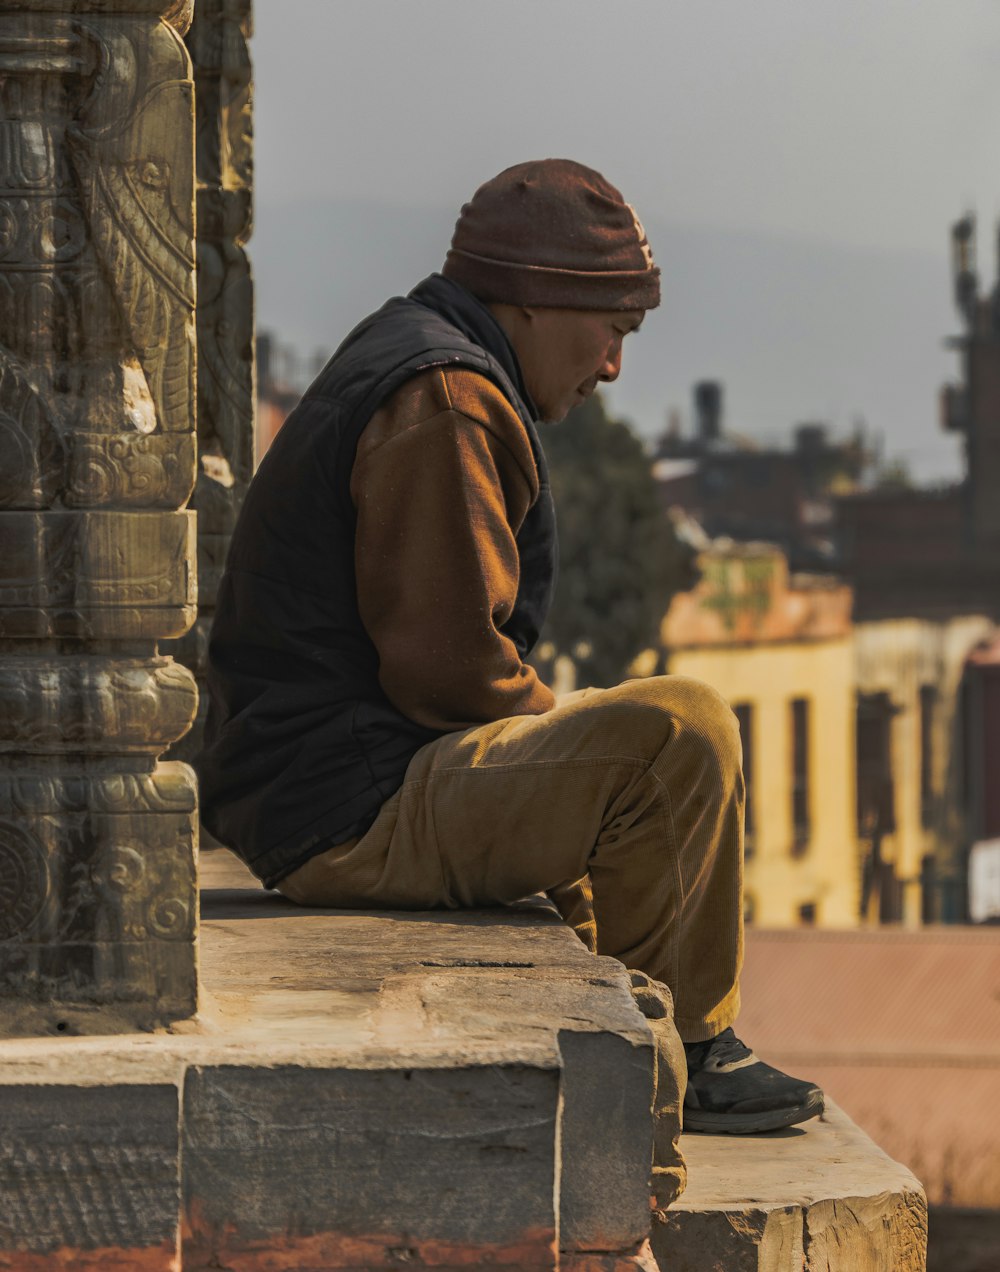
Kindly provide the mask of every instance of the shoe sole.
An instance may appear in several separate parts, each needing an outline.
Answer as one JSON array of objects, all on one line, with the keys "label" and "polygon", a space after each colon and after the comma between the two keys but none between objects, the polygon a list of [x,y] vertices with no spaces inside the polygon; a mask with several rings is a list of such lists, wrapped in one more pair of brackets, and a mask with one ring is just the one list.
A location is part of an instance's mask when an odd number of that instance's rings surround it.
[{"label": "shoe sole", "polygon": [[824,1101],[815,1099],[797,1107],[749,1113],[723,1113],[684,1107],[682,1131],[712,1134],[751,1134],[779,1130],[811,1119],[824,1113]]}]

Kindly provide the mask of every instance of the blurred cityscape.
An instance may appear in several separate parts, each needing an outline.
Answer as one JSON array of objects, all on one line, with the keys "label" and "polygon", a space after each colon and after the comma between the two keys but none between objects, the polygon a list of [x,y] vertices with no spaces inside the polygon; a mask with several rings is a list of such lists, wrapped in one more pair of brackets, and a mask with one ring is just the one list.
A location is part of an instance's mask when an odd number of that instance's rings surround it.
[{"label": "blurred cityscape", "polygon": [[[643,449],[643,468],[679,566],[661,595],[653,640],[639,641],[622,675],[681,674],[709,682],[728,698],[740,722],[747,789],[745,900],[748,951],[744,1017],[756,1044],[785,1063],[814,1075],[890,1154],[912,1166],[947,1219],[931,1226],[957,1269],[1000,1268],[1000,1154],[992,1121],[1000,1088],[1000,596],[1000,279],[980,280],[975,269],[976,224],[967,216],[952,228],[952,271],[958,330],[945,338],[957,355],[956,380],[941,387],[941,426],[964,439],[965,475],[953,485],[916,486],[902,464],[884,456],[862,420],[844,437],[817,420],[798,424],[786,448],[761,448],[730,430],[723,383],[695,382],[688,430],[674,409],[662,434]],[[326,355],[301,356],[264,331],[258,335],[258,461]],[[537,665],[558,691],[595,681],[593,655],[605,623],[619,635],[626,607],[597,601],[583,635],[561,643],[544,632]],[[560,441],[582,426],[582,413],[545,436]],[[610,428],[599,403],[586,418]],[[558,503],[558,449],[551,455]]]}]

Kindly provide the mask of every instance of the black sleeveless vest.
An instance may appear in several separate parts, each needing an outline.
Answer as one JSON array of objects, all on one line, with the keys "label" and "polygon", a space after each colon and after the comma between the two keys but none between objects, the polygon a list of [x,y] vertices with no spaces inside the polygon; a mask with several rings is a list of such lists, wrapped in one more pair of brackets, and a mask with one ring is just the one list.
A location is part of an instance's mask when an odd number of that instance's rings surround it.
[{"label": "black sleeveless vest", "polygon": [[359,436],[375,411],[405,381],[435,364],[473,368],[496,384],[525,425],[538,467],[540,491],[516,538],[521,576],[516,604],[503,630],[524,658],[535,644],[552,596],[556,563],[555,519],[546,466],[533,421],[535,409],[525,389],[514,352],[489,310],[458,284],[434,274],[405,297],[394,298],[352,331],[290,415],[250,484],[227,557],[209,643],[209,702],[204,749],[198,760],[203,823],[215,837],[238,853],[269,887],[313,855],[368,829],[383,802],[401,785],[409,761],[418,748],[439,734],[404,717],[386,698],[378,681],[378,656],[358,614],[354,569],[355,512],[348,488]]}]

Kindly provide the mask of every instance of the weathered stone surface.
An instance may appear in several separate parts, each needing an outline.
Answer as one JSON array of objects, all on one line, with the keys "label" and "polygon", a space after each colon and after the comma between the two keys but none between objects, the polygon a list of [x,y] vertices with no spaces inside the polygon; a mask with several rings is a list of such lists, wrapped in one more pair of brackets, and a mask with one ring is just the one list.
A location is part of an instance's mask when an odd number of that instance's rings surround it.
[{"label": "weathered stone surface", "polygon": [[[199,618],[192,632],[174,646],[172,652],[192,670],[204,690],[208,633],[230,538],[254,465],[254,295],[250,264],[244,247],[251,234],[253,161],[252,146],[252,82],[249,40],[251,33],[251,0],[199,0],[186,42],[192,57],[196,87],[196,146],[198,233],[197,383],[199,473],[191,505],[198,513]],[[203,691],[199,713],[193,728],[170,754],[189,761],[200,750],[208,697]]]},{"label": "weathered stone surface", "polygon": [[671,1211],[654,1226],[653,1245],[659,1267],[665,1272],[800,1272],[805,1268],[802,1234],[802,1211],[795,1206],[759,1209],[749,1202],[736,1211],[699,1210]]},{"label": "weathered stone surface", "polygon": [[[803,1130],[767,1137],[685,1137],[690,1189],[653,1229],[653,1254],[644,1234],[610,1249],[567,1246],[574,1232],[620,1235],[641,1216],[631,1187],[648,1172],[651,1127],[634,1144],[635,1110],[651,1105],[652,1041],[622,968],[590,955],[548,909],[529,904],[489,912],[361,914],[300,909],[247,884],[247,873],[225,854],[212,853],[205,864],[204,975],[208,991],[201,1016],[165,1031],[114,1038],[17,1039],[0,1048],[0,1145],[24,1140],[19,1090],[76,1087],[93,1103],[95,1088],[184,1090],[184,1272],[228,1266],[241,1272],[318,1269],[507,1267],[609,1272],[697,1269],[846,1272],[922,1268],[923,1212],[919,1186],[838,1113]],[[6,1240],[0,1220],[0,1266],[39,1272],[47,1265]],[[170,1263],[94,1263],[85,1248],[73,1268],[173,1267]],[[567,1159],[576,1141],[587,1158],[579,1171]],[[81,1145],[92,1136],[85,1116],[72,1131]],[[557,1174],[561,1172],[562,1236],[556,1225]],[[44,1100],[30,1111],[48,1126]],[[608,1187],[598,1189],[603,1161]]]},{"label": "weathered stone surface", "polygon": [[55,655],[9,656],[0,671],[0,752],[75,756],[89,748],[156,756],[191,724],[196,705],[196,685],[187,669],[164,657],[131,658],[83,654],[69,660]]},{"label": "weathered stone surface", "polygon": [[[37,641],[54,639],[146,641],[151,652],[154,638],[184,633],[195,615],[194,514],[187,512],[23,512],[0,512],[0,539],[5,545],[0,571],[0,637]],[[72,656],[60,648],[63,659]]]},{"label": "weathered stone surface", "polygon": [[629,973],[634,1000],[647,1021],[654,1040],[656,1054],[653,1111],[653,1167],[651,1191],[654,1210],[666,1210],[686,1188],[687,1168],[680,1146],[681,1116],[687,1081],[687,1063],[683,1045],[675,1023],[673,998],[668,986],[632,969]]},{"label": "weathered stone surface", "polygon": [[195,614],[195,516],[182,508],[194,488],[194,120],[190,63],[179,33],[189,22],[191,5],[163,0],[39,0],[0,6],[0,162],[5,176],[0,201],[0,697],[0,849],[0,1032],[150,1027],[195,1009],[195,804],[192,778],[156,768],[157,757],[187,729],[196,711],[195,682],[187,670],[157,654],[156,641],[185,633]]},{"label": "weathered stone surface", "polygon": [[926,1261],[927,1212],[923,1190],[910,1172],[886,1156],[834,1105],[821,1119],[776,1135],[735,1137],[690,1135],[681,1138],[690,1173],[688,1191],[653,1229],[653,1250],[661,1266],[671,1272],[793,1272],[826,1272],[841,1268],[856,1272],[922,1272]]},{"label": "weathered stone surface", "polygon": [[178,1091],[175,1085],[144,1084],[129,1086],[6,1085],[0,1092],[0,1268],[29,1272],[56,1267],[115,1272],[164,1272],[176,1268],[179,1249]]},{"label": "weathered stone surface", "polygon": [[559,1108],[559,1071],[520,1065],[466,1066],[457,1069],[324,1070],[284,1066],[257,1071],[233,1066],[189,1069],[184,1094],[185,1265],[265,1267],[279,1250],[286,1265],[302,1269],[353,1266],[356,1246],[367,1249],[366,1267],[392,1267],[402,1260],[418,1266],[436,1262],[428,1254],[442,1241],[452,1248],[452,1263],[464,1249],[497,1267],[552,1268],[554,1264],[556,1131]]},{"label": "weathered stone surface", "polygon": [[[228,1024],[232,1007],[253,1001],[272,1040],[293,1015],[299,1030],[321,1033],[357,1066],[410,1066],[416,1072],[441,1063],[470,1066],[524,1064],[562,1072],[560,1243],[563,1249],[624,1250],[634,1246],[648,1234],[653,1060],[652,1039],[631,998],[628,976],[617,962],[592,957],[548,908],[528,905],[502,911],[368,914],[302,910],[262,893],[221,889],[205,892],[206,941],[204,963],[206,980],[217,988],[214,1007]],[[206,858],[206,884],[244,883],[248,877],[225,853]],[[237,953],[245,937],[240,924],[265,913],[272,917],[256,925],[255,968],[250,974]],[[602,1126],[600,1139],[592,1137],[595,1120]]]},{"label": "weathered stone surface", "polygon": [[810,1205],[804,1216],[803,1242],[808,1272],[823,1272],[837,1262],[848,1261],[849,1266],[859,1272],[880,1272],[885,1268],[923,1270],[926,1264],[927,1212],[922,1190],[918,1187],[907,1193],[887,1192],[882,1195],[867,1197],[860,1206],[854,1197],[827,1200]]},{"label": "weathered stone surface", "polygon": [[195,0],[0,0],[0,11],[9,10],[26,13],[56,13],[63,14],[69,11],[76,13],[143,15],[160,16],[181,34],[185,33],[190,25]]},{"label": "weathered stone surface", "polygon": [[[57,1047],[30,1038],[5,1044],[0,1082],[173,1080],[190,1071],[185,1099],[189,1263],[197,1267],[221,1250],[233,1255],[232,1266],[393,1267],[404,1252],[413,1266],[468,1267],[488,1258],[496,1266],[555,1267],[557,1170],[571,1144],[599,1119],[603,1134],[590,1142],[584,1170],[563,1172],[560,1202],[581,1232],[603,1235],[608,1245],[593,1257],[633,1250],[648,1232],[653,1048],[645,1022],[632,1001],[627,976],[616,962],[593,958],[548,908],[527,905],[483,913],[365,914],[302,910],[259,889],[216,887],[205,891],[202,966],[208,993],[200,1021],[130,1040],[62,1038]],[[205,864],[208,883],[246,885],[248,874],[225,854],[210,854]],[[259,1204],[260,1227],[228,1231],[225,1218]],[[418,1203],[436,1226],[421,1226],[406,1207]],[[604,1154],[612,1187],[597,1189]],[[308,1144],[297,1145],[294,1127],[309,1126]]]},{"label": "weathered stone surface", "polygon": [[562,1030],[558,1038],[562,1057],[564,1105],[561,1140],[561,1210],[560,1245],[562,1250],[614,1251],[624,1249],[646,1237],[650,1221],[649,1167],[652,1160],[653,1122],[651,1116],[650,1054],[617,1035]]},{"label": "weathered stone surface", "polygon": [[648,1239],[639,1243],[630,1250],[609,1253],[587,1252],[561,1252],[559,1266],[561,1272],[659,1272]]},{"label": "weathered stone surface", "polygon": [[110,1028],[132,1028],[149,1020],[149,1004],[166,1020],[190,1015],[195,1008],[193,965],[197,915],[191,900],[196,886],[194,825],[195,787],[192,771],[180,764],[165,764],[146,774],[63,772],[56,776],[29,770],[0,777],[0,798],[9,815],[0,819],[0,989],[3,1006],[0,1034],[104,1032]]}]

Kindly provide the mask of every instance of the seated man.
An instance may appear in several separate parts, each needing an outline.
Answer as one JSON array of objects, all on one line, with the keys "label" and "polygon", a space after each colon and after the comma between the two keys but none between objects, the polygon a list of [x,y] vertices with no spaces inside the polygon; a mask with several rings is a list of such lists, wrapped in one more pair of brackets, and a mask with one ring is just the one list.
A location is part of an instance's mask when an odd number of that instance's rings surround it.
[{"label": "seated man", "polygon": [[374,908],[477,907],[546,892],[589,947],[670,988],[687,1057],[686,1129],[749,1132],[787,1127],[822,1111],[822,1092],[759,1062],[734,1034],[742,956],[743,785],[738,725],[724,700],[706,685],[667,675],[555,698],[525,661],[545,620],[556,566],[555,515],[535,420],[555,421],[620,372],[623,341],[659,302],[659,274],[635,212],[600,174],[570,161],[548,160],[514,166],[482,186],[461,212],[443,269],[364,320],[345,340],[287,420],[250,486],[232,542],[210,641],[210,706],[200,770],[204,824],[271,886],[300,904]]}]

